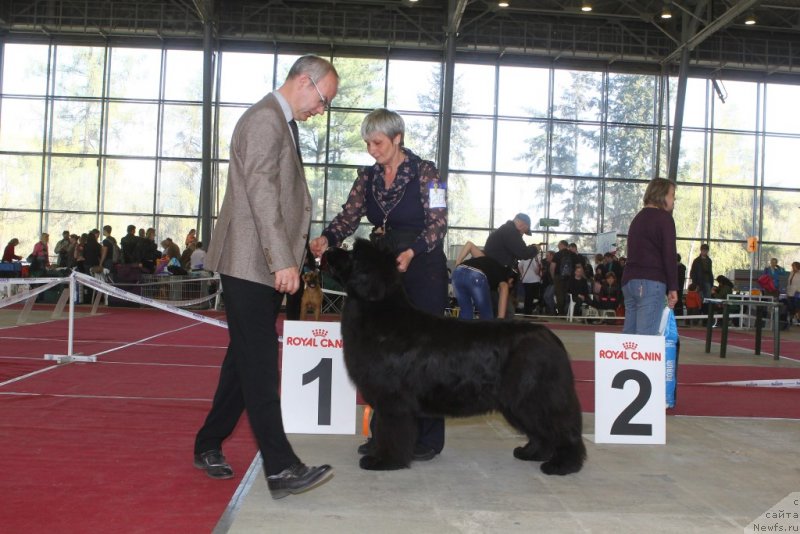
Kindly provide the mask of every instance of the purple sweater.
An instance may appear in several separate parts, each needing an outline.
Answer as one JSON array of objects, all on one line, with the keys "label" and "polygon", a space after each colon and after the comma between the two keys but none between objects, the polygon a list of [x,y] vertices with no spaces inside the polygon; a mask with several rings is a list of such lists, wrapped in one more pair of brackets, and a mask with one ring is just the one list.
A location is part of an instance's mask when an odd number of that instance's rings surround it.
[{"label": "purple sweater", "polygon": [[674,220],[670,213],[661,209],[644,207],[634,218],[629,228],[627,244],[628,258],[624,270],[622,283],[623,287],[629,280],[640,279],[658,281],[666,284],[668,291],[678,290],[677,271],[676,231]]}]

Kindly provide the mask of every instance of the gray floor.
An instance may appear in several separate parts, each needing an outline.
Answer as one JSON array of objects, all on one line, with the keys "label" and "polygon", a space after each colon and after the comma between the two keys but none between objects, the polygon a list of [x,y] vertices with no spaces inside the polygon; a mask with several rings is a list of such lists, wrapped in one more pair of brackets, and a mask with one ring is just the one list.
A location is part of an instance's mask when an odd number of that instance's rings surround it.
[{"label": "gray floor", "polygon": [[[442,455],[429,462],[415,463],[411,469],[392,472],[369,472],[358,469],[356,448],[362,436],[290,436],[297,452],[308,464],[331,463],[337,472],[330,482],[308,493],[272,501],[257,459],[215,532],[246,533],[279,532],[382,533],[589,532],[755,532],[750,523],[759,518],[765,525],[764,513],[792,492],[800,492],[800,425],[797,420],[776,420],[696,417],[667,417],[667,445],[613,445],[593,443],[593,414],[584,414],[584,432],[589,458],[581,473],[564,477],[543,476],[536,464],[513,459],[511,450],[526,441],[496,415],[447,421],[447,445]],[[682,342],[681,364],[708,363],[797,367],[797,362],[752,356],[745,351],[731,350],[726,361],[702,353],[701,342]],[[569,333],[568,341],[573,358],[590,358],[591,335]]]}]

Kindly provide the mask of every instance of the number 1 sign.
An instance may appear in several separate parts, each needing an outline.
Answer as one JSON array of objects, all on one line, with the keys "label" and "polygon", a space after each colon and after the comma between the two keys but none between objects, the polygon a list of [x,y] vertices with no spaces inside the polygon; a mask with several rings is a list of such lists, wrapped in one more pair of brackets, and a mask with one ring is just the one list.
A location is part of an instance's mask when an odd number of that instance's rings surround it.
[{"label": "number 1 sign", "polygon": [[343,357],[340,324],[335,322],[284,321],[281,381],[281,403],[284,428],[287,433],[331,434],[354,434],[356,417],[356,391],[347,374]]},{"label": "number 1 sign", "polygon": [[665,340],[663,336],[653,336],[595,333],[595,443],[665,444],[666,403],[665,398]]}]

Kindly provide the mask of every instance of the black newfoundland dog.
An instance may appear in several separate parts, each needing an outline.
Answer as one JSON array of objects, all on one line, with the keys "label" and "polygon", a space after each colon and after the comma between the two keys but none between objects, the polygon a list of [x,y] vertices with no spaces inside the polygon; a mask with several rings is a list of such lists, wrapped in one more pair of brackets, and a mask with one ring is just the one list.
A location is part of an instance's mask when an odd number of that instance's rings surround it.
[{"label": "black newfoundland dog", "polygon": [[367,240],[357,240],[352,251],[331,248],[324,257],[332,275],[345,286],[348,297],[343,308],[341,325],[345,363],[350,376],[364,398],[374,409],[374,451],[360,459],[360,466],[365,469],[388,470],[409,467],[416,437],[415,417],[419,415],[470,416],[497,410],[502,413],[510,424],[528,437],[528,444],[514,449],[514,456],[521,460],[542,461],[541,470],[548,475],[564,475],[580,471],[586,456],[582,435],[582,414],[567,353],[561,341],[545,327],[518,322],[484,321],[463,321],[430,315],[415,309],[406,297],[392,252],[376,248]]}]

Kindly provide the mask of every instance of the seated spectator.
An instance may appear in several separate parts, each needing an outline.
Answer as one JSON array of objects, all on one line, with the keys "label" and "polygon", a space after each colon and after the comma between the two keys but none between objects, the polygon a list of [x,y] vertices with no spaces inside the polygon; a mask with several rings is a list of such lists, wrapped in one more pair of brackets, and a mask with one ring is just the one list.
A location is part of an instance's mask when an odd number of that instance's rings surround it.
[{"label": "seated spectator", "polygon": [[172,258],[177,258],[179,261],[181,255],[180,250],[178,246],[171,238],[167,237],[161,242],[161,246],[163,250],[163,255],[168,255]]},{"label": "seated spectator", "polygon": [[584,276],[583,266],[579,264],[574,266],[574,275],[567,281],[566,288],[567,293],[572,296],[572,299],[575,304],[573,312],[573,316],[578,316],[582,315],[582,306],[591,302],[589,282]]},{"label": "seated spectator", "polygon": [[155,274],[165,274],[169,273],[180,274],[185,274],[185,271],[181,265],[179,248],[171,239],[167,238],[161,244],[164,249],[164,253],[156,263]]},{"label": "seated spectator", "polygon": [[[687,315],[697,315],[701,314],[702,308],[702,298],[697,283],[691,283],[688,287],[688,289],[685,295],[685,303],[687,311]],[[692,320],[686,323],[690,325],[696,322]]]},{"label": "seated spectator", "polygon": [[719,299],[727,299],[730,294],[732,294],[734,287],[733,283],[726,277],[722,275],[716,276],[717,286],[712,287],[712,297]]},{"label": "seated spectator", "polygon": [[45,271],[50,267],[48,243],[49,241],[49,233],[42,233],[39,241],[34,246],[33,251],[29,257],[31,265],[30,268],[31,271]]},{"label": "seated spectator", "polygon": [[187,270],[191,268],[190,264],[191,260],[191,256],[194,251],[196,247],[196,243],[197,242],[193,241],[186,247],[180,256],[180,263],[183,268]]},{"label": "seated spectator", "polygon": [[19,244],[19,240],[16,238],[12,238],[8,243],[4,250],[2,262],[7,262],[18,261],[23,260],[21,256],[16,255],[15,251],[15,247]]},{"label": "seated spectator", "polygon": [[605,278],[600,284],[600,289],[598,293],[596,302],[589,302],[589,304],[601,310],[616,310],[622,302],[622,293],[613,270],[605,274]]},{"label": "seated spectator", "polygon": [[204,268],[205,252],[202,247],[203,246],[202,242],[197,241],[195,249],[192,253],[190,259],[190,266],[191,270],[201,270]]}]

